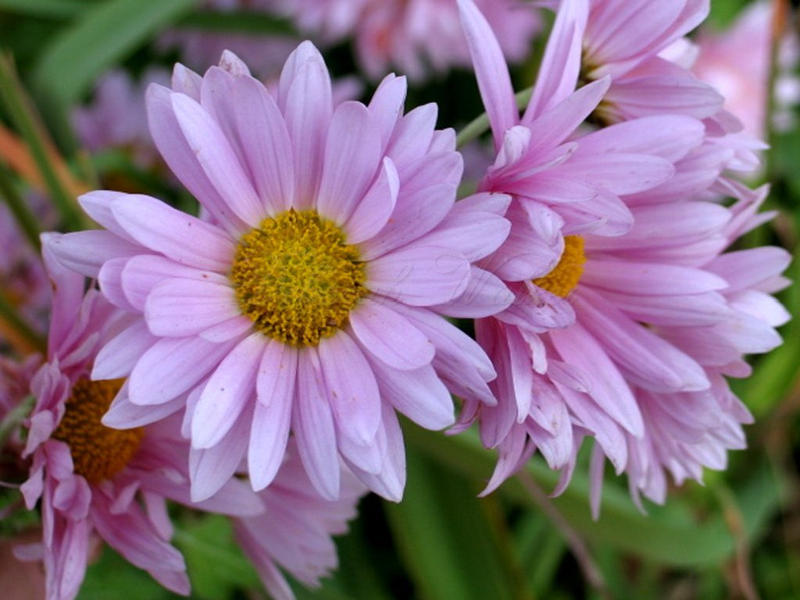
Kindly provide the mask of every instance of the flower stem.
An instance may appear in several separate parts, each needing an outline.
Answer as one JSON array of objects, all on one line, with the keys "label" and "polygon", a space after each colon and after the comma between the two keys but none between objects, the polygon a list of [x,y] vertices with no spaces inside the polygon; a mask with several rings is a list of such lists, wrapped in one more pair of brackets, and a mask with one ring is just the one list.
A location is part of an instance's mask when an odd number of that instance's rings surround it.
[{"label": "flower stem", "polygon": [[4,446],[7,439],[20,424],[27,418],[34,406],[36,399],[32,396],[27,396],[16,407],[9,411],[5,417],[0,422],[0,449]]},{"label": "flower stem", "polygon": [[0,195],[5,201],[8,206],[10,211],[17,221],[26,238],[38,253],[41,249],[41,245],[39,237],[40,232],[36,217],[17,191],[15,187],[9,172],[4,164],[0,162]]},{"label": "flower stem", "polygon": [[43,336],[38,333],[19,313],[16,307],[6,295],[4,290],[0,289],[0,326],[6,325],[10,335],[18,338],[10,340],[22,349],[24,353],[32,351],[45,353],[46,349],[46,342]]},{"label": "flower stem", "polygon": [[[457,135],[457,148],[461,148],[487,131],[490,126],[488,115],[483,113],[463,128]],[[520,109],[524,108],[530,100],[532,94],[533,88],[531,87],[517,93],[515,96],[516,105]]]},{"label": "flower stem", "polygon": [[5,109],[9,118],[27,144],[39,172],[53,202],[60,214],[65,226],[70,230],[83,229],[84,219],[76,204],[74,196],[70,192],[67,185],[60,178],[55,167],[52,163],[45,134],[17,77],[12,58],[4,54],[0,59],[0,101]]}]

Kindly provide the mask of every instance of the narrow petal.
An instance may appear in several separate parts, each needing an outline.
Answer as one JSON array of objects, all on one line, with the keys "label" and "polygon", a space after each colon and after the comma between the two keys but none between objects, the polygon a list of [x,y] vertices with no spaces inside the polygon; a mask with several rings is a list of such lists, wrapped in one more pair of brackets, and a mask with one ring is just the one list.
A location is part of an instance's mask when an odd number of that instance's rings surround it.
[{"label": "narrow petal", "polygon": [[425,306],[449,302],[463,293],[469,283],[470,275],[470,264],[466,259],[446,247],[428,246],[421,243],[411,245],[378,258],[368,264],[368,288],[379,294],[416,306]]},{"label": "narrow petal", "polygon": [[472,0],[458,0],[460,18],[472,59],[481,94],[494,135],[495,143],[499,147],[506,131],[517,124],[519,118],[508,68],[500,46],[489,24]]},{"label": "narrow petal", "polygon": [[323,340],[318,347],[319,358],[329,395],[331,408],[339,431],[358,443],[369,444],[375,437],[380,421],[380,409],[381,399],[377,384],[370,365],[359,347],[345,331],[340,331],[336,336]]},{"label": "narrow petal", "polygon": [[264,341],[261,333],[254,333],[243,340],[230,351],[214,372],[206,384],[193,413],[191,438],[193,448],[206,449],[217,445],[229,431],[246,406],[255,401],[254,393],[256,384],[256,378],[264,347]]},{"label": "narrow petal", "polygon": [[317,208],[320,213],[341,225],[345,223],[373,180],[379,164],[381,140],[379,131],[371,119],[368,109],[361,103],[352,101],[343,103],[337,107],[331,120],[325,151],[322,175],[317,200]]},{"label": "narrow petal", "polygon": [[389,366],[402,370],[416,369],[430,363],[434,356],[435,349],[431,341],[405,318],[385,304],[369,299],[364,299],[350,315],[350,324],[357,338],[368,352]]},{"label": "narrow petal", "polygon": [[181,264],[202,269],[225,272],[230,267],[234,251],[234,246],[230,238],[218,228],[173,208],[162,202],[144,195],[130,195],[124,199],[118,200],[111,207],[112,212],[118,223],[139,243],[152,250],[163,254]]},{"label": "narrow petal", "polygon": [[174,279],[161,282],[155,286],[148,296],[145,305],[145,318],[151,333],[158,336],[175,337],[183,337],[197,334],[218,324],[239,316],[240,312],[232,289],[228,286],[210,282],[181,279]]},{"label": "narrow petal", "polygon": [[379,176],[356,207],[345,226],[348,243],[357,244],[369,239],[376,235],[387,223],[395,208],[400,185],[399,176],[391,158],[385,157]]},{"label": "narrow petal", "polygon": [[292,427],[296,437],[298,452],[305,469],[312,483],[321,496],[329,500],[335,500],[339,497],[340,481],[340,469],[333,418],[318,356],[314,348],[307,348],[300,352],[298,363],[297,396],[293,409]]}]

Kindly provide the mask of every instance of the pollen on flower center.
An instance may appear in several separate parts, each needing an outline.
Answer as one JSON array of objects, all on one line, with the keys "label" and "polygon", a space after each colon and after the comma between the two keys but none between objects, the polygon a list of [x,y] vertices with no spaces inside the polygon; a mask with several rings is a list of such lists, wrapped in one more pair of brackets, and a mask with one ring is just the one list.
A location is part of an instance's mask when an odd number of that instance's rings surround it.
[{"label": "pollen on flower center", "polygon": [[368,292],[366,286],[366,269],[356,245],[347,245],[345,233],[335,224],[323,218],[314,210],[298,211],[290,210],[272,218],[268,218],[241,238],[237,248],[230,276],[241,311],[252,320],[259,331],[272,338],[296,347],[317,345],[322,338],[332,336],[346,324],[350,312]]},{"label": "pollen on flower center", "polygon": [[121,430],[113,429],[102,425],[101,420],[121,386],[124,380],[91,381],[83,377],[73,385],[70,397],[66,403],[66,411],[53,435],[55,439],[65,442],[69,446],[75,472],[91,483],[98,483],[112,477],[127,465],[138,449],[144,433],[144,428]]},{"label": "pollen on flower center", "polygon": [[544,277],[533,280],[534,284],[562,298],[567,297],[577,285],[583,272],[586,259],[584,251],[584,239],[579,236],[565,236],[564,240],[565,244],[563,253],[556,267]]}]

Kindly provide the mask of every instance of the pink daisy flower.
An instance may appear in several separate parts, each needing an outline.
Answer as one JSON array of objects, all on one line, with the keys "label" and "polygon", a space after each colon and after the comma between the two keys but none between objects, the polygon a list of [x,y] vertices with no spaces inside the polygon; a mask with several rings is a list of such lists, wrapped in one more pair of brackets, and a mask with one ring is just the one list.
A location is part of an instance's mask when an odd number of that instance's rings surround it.
[{"label": "pink daisy flower", "polygon": [[[594,115],[607,122],[612,123],[638,117],[662,114],[681,114],[701,119],[713,116],[721,110],[723,99],[711,86],[699,80],[688,70],[657,56],[660,52],[698,26],[709,13],[709,0],[677,0],[669,2],[654,2],[650,0],[563,0],[562,12],[567,13],[564,43],[581,50],[580,73],[582,80],[591,82],[610,75],[612,83]],[[564,78],[572,78],[575,74],[570,68],[564,72]]]},{"label": "pink daisy flower", "polygon": [[[582,438],[590,435],[595,441],[593,502],[597,506],[604,457],[608,457],[619,473],[627,469],[634,494],[641,490],[654,500],[663,500],[664,468],[671,470],[677,480],[701,475],[701,466],[721,468],[726,450],[743,446],[742,424],[750,415],[729,391],[723,376],[743,376],[748,372],[741,354],[767,351],[781,342],[773,327],[785,322],[787,314],[768,294],[783,280],[775,279],[788,262],[788,254],[777,248],[722,254],[734,239],[764,219],[754,214],[766,191],[757,194],[719,177],[733,158],[733,150],[708,142],[702,122],[687,117],[669,116],[635,119],[583,135],[568,135],[593,111],[609,84],[603,79],[573,93],[562,73],[574,68],[580,57],[574,47],[563,42],[572,34],[570,3],[562,3],[528,110],[519,124],[501,52],[487,24],[470,0],[460,2],[481,91],[499,148],[498,159],[481,184],[481,190],[514,194],[507,217],[512,220],[512,236],[496,253],[478,264],[507,280],[517,299],[510,309],[476,323],[476,337],[492,358],[499,376],[490,385],[499,400],[495,407],[467,400],[458,430],[479,419],[484,444],[499,447],[500,458],[487,492],[516,471],[538,448],[551,467],[564,470],[558,492],[568,483]],[[542,255],[541,272],[518,280],[496,258],[508,256],[521,220],[527,226],[530,213],[547,216],[549,228],[526,229],[517,243]],[[552,171],[564,177],[577,158],[576,182],[593,186],[597,198],[615,197],[615,204],[600,202],[594,222],[578,217],[583,206],[564,184],[548,197]],[[641,180],[638,167],[607,173],[615,152],[648,152],[671,165],[666,178]],[[534,154],[551,135],[543,123],[551,112],[562,116],[559,142],[571,143],[569,158],[547,163]],[[702,199],[716,187],[742,199],[730,210]],[[686,429],[687,413],[694,415],[691,433]]]},{"label": "pink daisy flower", "polygon": [[[33,377],[30,390],[37,402],[30,418],[25,455],[32,459],[29,479],[20,487],[29,510],[41,500],[43,543],[18,549],[20,557],[44,560],[48,600],[68,600],[77,596],[94,538],[100,537],[134,565],[149,572],[158,582],[177,593],[188,594],[189,584],[181,554],[168,543],[172,530],[166,507],[167,499],[189,504],[188,445],[180,436],[180,423],[173,421],[121,431],[104,427],[100,421],[121,385],[119,381],[89,381],[89,374],[98,348],[129,319],[92,289],[84,296],[84,277],[62,268],[45,247],[45,260],[55,289],[47,361]],[[232,479],[213,497],[195,507],[231,515],[253,515],[263,510],[262,502],[242,483]]]},{"label": "pink daisy flower", "polygon": [[209,220],[199,220],[146,196],[95,191],[80,198],[85,211],[107,229],[50,237],[52,250],[79,272],[98,278],[108,300],[140,317],[101,350],[92,375],[96,380],[130,376],[118,403],[149,410],[152,421],[187,406],[185,429],[191,439],[193,498],[205,499],[227,481],[245,455],[254,489],[264,489],[276,475],[291,431],[309,478],[325,498],[336,499],[340,485],[340,454],[360,479],[380,495],[399,500],[405,480],[403,445],[396,410],[427,429],[441,429],[453,423],[453,405],[448,388],[494,401],[485,383],[496,375],[480,346],[439,315],[472,317],[492,314],[508,306],[513,297],[498,278],[471,264],[495,250],[508,235],[507,197],[484,194],[454,204],[462,168],[452,130],[435,131],[436,107],[428,104],[402,116],[406,80],[387,76],[367,106],[353,101],[332,106],[330,78],[322,58],[312,44],[304,43],[289,57],[275,97],[230,53],[202,77],[178,65],[171,90],[155,85],[147,92],[151,132],[168,166],[203,206]]},{"label": "pink daisy flower", "polygon": [[317,587],[321,578],[326,576],[338,566],[336,547],[331,536],[347,533],[347,522],[355,517],[357,504],[367,489],[346,469],[342,470],[341,490],[339,500],[329,501],[321,498],[312,485],[297,454],[294,444],[290,444],[286,459],[273,483],[259,494],[266,507],[264,514],[253,517],[238,519],[235,523],[236,537],[246,555],[255,565],[264,585],[275,600],[294,600],[294,595],[278,567],[283,568],[299,581],[310,587]]},{"label": "pink daisy flower", "polygon": [[[422,79],[430,70],[442,72],[453,66],[468,66],[469,56],[458,22],[456,3],[451,0],[284,0],[277,0],[283,10],[295,20],[302,31],[331,42],[353,35],[359,61],[366,72],[373,79],[380,79],[393,65],[413,79]],[[502,40],[503,48],[510,60],[520,61],[530,54],[533,36],[540,30],[540,20],[537,13],[520,0],[479,0],[478,4]],[[275,0],[268,0],[267,4],[276,4]]]}]

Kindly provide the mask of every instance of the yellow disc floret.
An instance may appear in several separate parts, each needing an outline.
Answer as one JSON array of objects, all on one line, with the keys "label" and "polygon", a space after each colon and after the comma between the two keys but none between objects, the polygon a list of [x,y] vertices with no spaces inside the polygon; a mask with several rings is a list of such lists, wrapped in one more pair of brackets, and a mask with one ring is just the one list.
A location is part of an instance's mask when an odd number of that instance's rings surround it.
[{"label": "yellow disc floret", "polygon": [[300,211],[289,210],[273,218],[268,218],[241,238],[237,248],[230,276],[241,311],[253,321],[257,330],[270,337],[295,347],[314,346],[323,338],[330,337],[346,325],[350,311],[368,294],[366,284],[366,269],[356,245],[347,245],[345,233],[335,224],[312,210]]},{"label": "yellow disc floret", "polygon": [[142,428],[123,430],[112,429],[102,425],[101,420],[121,386],[123,380],[91,381],[83,377],[73,385],[71,394],[66,404],[66,411],[53,435],[55,439],[65,442],[69,447],[74,467],[74,472],[82,476],[91,483],[98,483],[114,476],[128,464],[138,449],[144,433]]},{"label": "yellow disc floret", "polygon": [[562,298],[567,297],[577,285],[583,272],[586,257],[584,251],[584,239],[579,236],[567,236],[564,238],[565,246],[561,257],[555,268],[544,277],[533,280],[534,284]]}]

